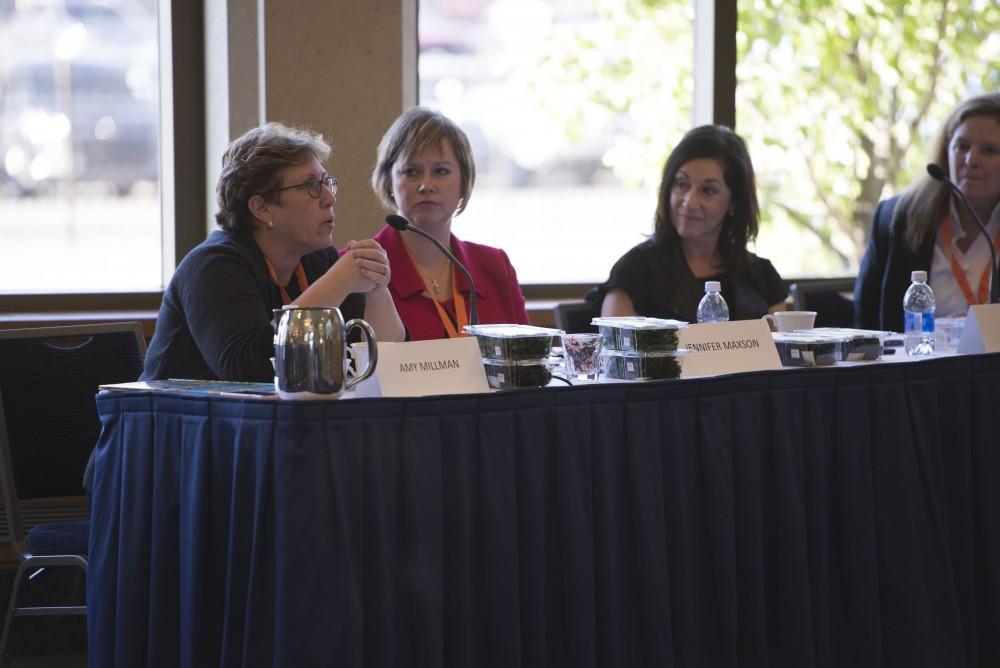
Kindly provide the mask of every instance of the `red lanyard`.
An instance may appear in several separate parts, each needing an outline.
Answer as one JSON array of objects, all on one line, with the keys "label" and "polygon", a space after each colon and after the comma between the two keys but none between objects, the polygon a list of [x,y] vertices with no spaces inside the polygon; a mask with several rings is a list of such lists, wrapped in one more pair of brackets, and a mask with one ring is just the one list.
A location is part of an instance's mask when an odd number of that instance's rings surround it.
[{"label": "red lanyard", "polygon": [[[941,224],[941,234],[948,256],[953,274],[969,305],[988,303],[988,290],[991,271],[989,265],[985,268],[981,277],[978,293],[978,299],[974,296],[965,272],[955,256],[954,251],[951,217],[947,214]],[[1000,252],[1000,230],[993,242],[994,249]]]},{"label": "red lanyard", "polygon": [[[284,305],[289,305],[292,301],[285,288],[278,280],[275,267],[268,257],[265,254],[265,261],[272,281],[278,286]],[[299,288],[300,294],[306,290],[309,286],[302,264],[299,262],[295,267],[294,272]]]}]

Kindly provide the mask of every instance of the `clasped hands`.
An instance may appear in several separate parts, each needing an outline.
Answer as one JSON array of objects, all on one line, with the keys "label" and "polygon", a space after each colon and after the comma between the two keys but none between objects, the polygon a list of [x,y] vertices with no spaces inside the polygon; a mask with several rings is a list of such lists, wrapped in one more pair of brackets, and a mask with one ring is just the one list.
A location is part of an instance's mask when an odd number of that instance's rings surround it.
[{"label": "clasped hands", "polygon": [[388,286],[391,276],[390,264],[386,253],[379,243],[371,238],[358,241],[351,240],[347,245],[341,261],[355,269],[351,273],[362,282],[351,281],[356,292],[367,292]]}]

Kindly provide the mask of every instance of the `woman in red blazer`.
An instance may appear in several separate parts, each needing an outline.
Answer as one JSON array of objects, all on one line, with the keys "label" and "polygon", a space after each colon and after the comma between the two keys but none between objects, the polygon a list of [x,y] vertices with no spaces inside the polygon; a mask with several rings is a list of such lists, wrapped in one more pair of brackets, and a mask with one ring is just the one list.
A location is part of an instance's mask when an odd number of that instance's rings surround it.
[{"label": "woman in red blazer", "polygon": [[[382,138],[372,178],[373,189],[384,205],[444,244],[471,273],[475,283],[480,323],[529,323],[524,300],[515,271],[504,251],[484,245],[461,241],[451,233],[452,217],[464,211],[475,181],[475,165],[467,136],[454,122],[438,112],[415,106],[399,117]],[[468,320],[469,285],[466,279],[430,241],[414,233],[402,233],[387,225],[374,237],[386,252],[392,269],[389,291],[412,341],[459,336]]]}]

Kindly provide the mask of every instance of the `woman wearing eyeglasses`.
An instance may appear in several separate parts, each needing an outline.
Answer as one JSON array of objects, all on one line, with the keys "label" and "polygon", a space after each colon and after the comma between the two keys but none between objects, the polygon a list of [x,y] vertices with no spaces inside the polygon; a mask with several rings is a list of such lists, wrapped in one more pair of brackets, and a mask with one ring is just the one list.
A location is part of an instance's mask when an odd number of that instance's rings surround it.
[{"label": "woman wearing eyeglasses", "polygon": [[372,240],[352,241],[341,258],[332,244],[337,181],[322,167],[331,150],[319,134],[270,122],[233,141],[225,153],[217,190],[219,211],[215,216],[220,229],[189,253],[179,265],[165,293],[141,378],[145,380],[172,378],[269,381],[274,374],[270,359],[274,354],[272,311],[285,305],[340,307],[345,318],[365,317],[382,341],[401,341],[406,334],[387,288],[391,276],[388,259],[380,245]]},{"label": "woman wearing eyeglasses", "polygon": [[[400,116],[381,139],[372,178],[373,188],[384,206],[435,238],[452,252],[472,274],[475,284],[480,323],[529,323],[524,298],[514,269],[505,253],[500,249],[460,240],[451,231],[453,217],[463,211],[470,198],[475,178],[475,165],[468,137],[455,123],[440,113],[423,107],[414,107]],[[412,232],[400,232],[387,225],[374,237],[385,249],[395,271],[389,287],[397,308],[413,340],[437,339],[459,336],[468,320],[469,287],[466,279],[430,241]]]}]

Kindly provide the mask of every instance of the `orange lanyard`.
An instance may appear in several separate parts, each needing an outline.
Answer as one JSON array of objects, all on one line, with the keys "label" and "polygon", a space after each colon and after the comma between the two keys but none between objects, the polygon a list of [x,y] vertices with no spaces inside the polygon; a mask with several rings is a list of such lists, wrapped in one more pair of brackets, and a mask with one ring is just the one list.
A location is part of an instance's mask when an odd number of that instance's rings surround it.
[{"label": "orange lanyard", "polygon": [[454,266],[452,266],[451,271],[453,301],[457,322],[453,322],[441,304],[431,296],[431,300],[434,304],[440,319],[445,328],[448,338],[456,338],[460,336],[467,336],[463,331],[465,326],[468,325],[468,316],[466,312],[465,301],[458,288],[456,279]]},{"label": "orange lanyard", "polygon": [[[275,267],[268,257],[265,254],[265,261],[272,281],[278,286],[284,305],[289,305],[292,301],[285,288],[278,280]],[[300,294],[306,290],[309,286],[302,264],[299,262],[295,268],[294,273],[300,290]]]},{"label": "orange lanyard", "polygon": [[[953,245],[952,220],[947,214],[941,225],[941,236],[945,245],[953,274],[969,305],[988,303],[988,292],[991,269],[989,264],[984,270],[980,281],[977,300],[973,294],[965,272],[955,256]],[[994,249],[1000,252],[1000,230],[993,242]]]}]

